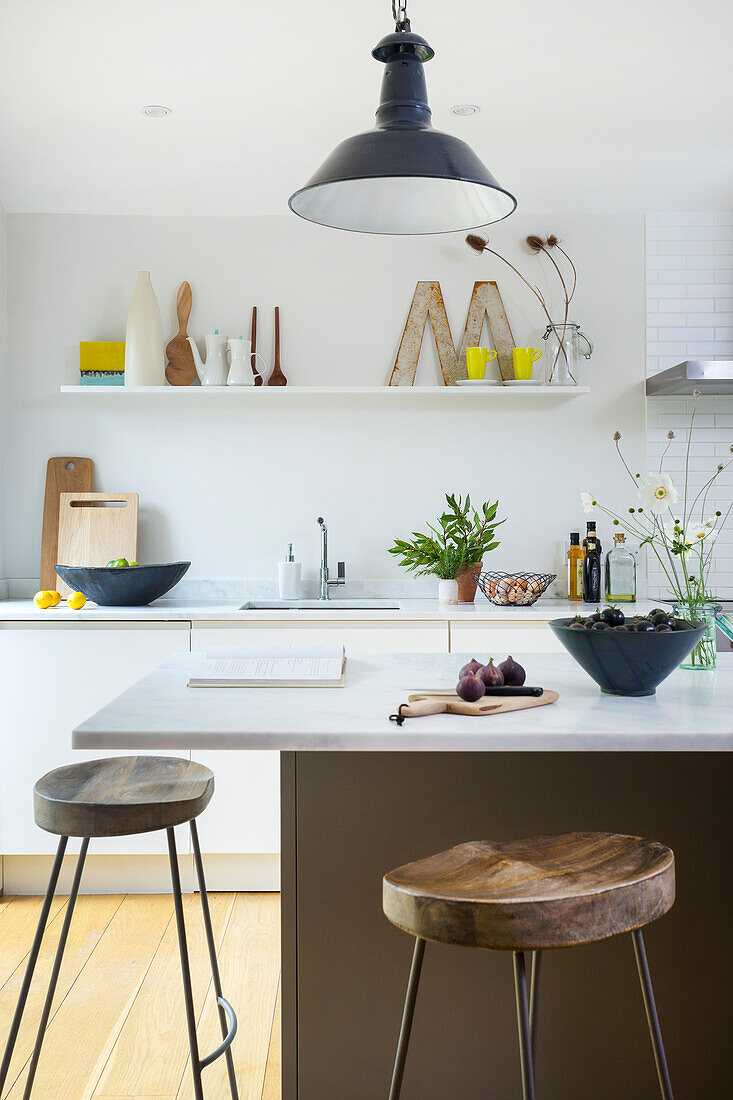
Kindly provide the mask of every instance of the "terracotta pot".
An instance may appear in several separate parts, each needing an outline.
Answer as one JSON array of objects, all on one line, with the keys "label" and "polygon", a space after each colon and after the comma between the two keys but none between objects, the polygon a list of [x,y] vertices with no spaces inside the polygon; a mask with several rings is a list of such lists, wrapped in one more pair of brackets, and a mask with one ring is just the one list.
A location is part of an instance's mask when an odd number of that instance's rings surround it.
[{"label": "terracotta pot", "polygon": [[457,578],[458,586],[458,603],[470,603],[474,602],[477,586],[476,580],[473,574],[480,571],[483,563],[481,561],[469,564],[466,564]]}]

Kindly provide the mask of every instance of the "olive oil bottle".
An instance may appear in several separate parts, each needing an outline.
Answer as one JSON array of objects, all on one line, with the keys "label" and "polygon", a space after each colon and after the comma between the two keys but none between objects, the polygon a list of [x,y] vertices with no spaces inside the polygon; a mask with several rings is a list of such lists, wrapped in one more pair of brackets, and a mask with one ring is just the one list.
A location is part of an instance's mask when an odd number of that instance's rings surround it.
[{"label": "olive oil bottle", "polygon": [[580,532],[571,532],[570,537],[570,548],[568,552],[568,599],[572,601],[582,601],[583,597],[583,552],[580,545]]},{"label": "olive oil bottle", "polygon": [[614,534],[614,548],[607,554],[605,566],[605,585],[607,601],[611,603],[636,602],[636,562],[633,554],[625,545],[625,533]]},{"label": "olive oil bottle", "polygon": [[583,600],[588,603],[600,604],[601,598],[601,553],[595,530],[590,531],[590,523],[588,533],[584,541],[583,572]]}]

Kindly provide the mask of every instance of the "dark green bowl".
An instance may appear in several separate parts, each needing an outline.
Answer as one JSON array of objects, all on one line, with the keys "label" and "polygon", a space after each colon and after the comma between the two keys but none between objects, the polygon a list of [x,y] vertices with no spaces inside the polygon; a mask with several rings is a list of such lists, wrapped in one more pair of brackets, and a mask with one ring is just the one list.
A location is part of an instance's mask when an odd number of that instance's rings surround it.
[{"label": "dark green bowl", "polygon": [[120,567],[92,567],[56,565],[56,572],[69,587],[76,591],[81,591],[90,600],[101,606],[145,606],[164,595],[181,579],[191,565],[189,561],[142,566]]},{"label": "dark green bowl", "polygon": [[654,694],[657,686],[673,672],[705,634],[705,627],[673,632],[618,632],[611,629],[603,631],[569,629],[573,618],[563,618],[549,622],[550,628],[570,654],[606,694],[629,696],[646,696]]}]

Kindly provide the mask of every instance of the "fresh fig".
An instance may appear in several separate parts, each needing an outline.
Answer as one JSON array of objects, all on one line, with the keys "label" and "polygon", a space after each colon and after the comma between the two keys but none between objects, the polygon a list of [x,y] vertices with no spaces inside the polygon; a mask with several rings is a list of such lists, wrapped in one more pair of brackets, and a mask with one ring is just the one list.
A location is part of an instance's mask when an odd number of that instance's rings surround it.
[{"label": "fresh fig", "polygon": [[487,688],[504,686],[504,676],[499,667],[493,664],[493,658],[490,658],[488,663],[479,670],[476,674],[484,683]]},{"label": "fresh fig", "polygon": [[504,677],[504,684],[511,686],[519,686],[523,685],[526,679],[526,673],[523,667],[513,660],[510,654],[506,660],[498,666]]},{"label": "fresh fig", "polygon": [[484,666],[473,657],[469,662],[462,667],[459,672],[459,679],[463,678],[468,672],[475,674]]},{"label": "fresh fig", "polygon": [[459,679],[456,689],[456,693],[463,701],[470,702],[476,702],[484,696],[485,692],[485,685],[483,680],[477,675],[472,672],[468,672],[467,674]]}]

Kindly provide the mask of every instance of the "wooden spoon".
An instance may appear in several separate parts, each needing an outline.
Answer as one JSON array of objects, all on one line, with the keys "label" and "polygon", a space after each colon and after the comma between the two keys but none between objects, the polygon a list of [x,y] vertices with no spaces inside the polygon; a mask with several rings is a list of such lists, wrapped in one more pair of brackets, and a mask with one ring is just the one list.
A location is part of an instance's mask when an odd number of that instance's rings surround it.
[{"label": "wooden spoon", "polygon": [[187,338],[187,325],[190,315],[192,304],[192,294],[190,284],[184,281],[179,286],[177,298],[177,313],[179,325],[178,333],[171,339],[166,348],[168,363],[165,373],[169,384],[177,386],[186,386],[192,384],[196,377],[196,371],[192,351]]},{"label": "wooden spoon", "polygon": [[275,349],[273,370],[268,381],[268,386],[287,386],[287,379],[281,369],[280,362],[280,334],[279,307],[275,307]]},{"label": "wooden spoon", "polygon": [[254,379],[254,387],[263,386],[263,378],[258,372],[256,366],[256,346],[257,324],[257,307],[252,307],[251,336],[251,366]]}]

